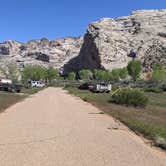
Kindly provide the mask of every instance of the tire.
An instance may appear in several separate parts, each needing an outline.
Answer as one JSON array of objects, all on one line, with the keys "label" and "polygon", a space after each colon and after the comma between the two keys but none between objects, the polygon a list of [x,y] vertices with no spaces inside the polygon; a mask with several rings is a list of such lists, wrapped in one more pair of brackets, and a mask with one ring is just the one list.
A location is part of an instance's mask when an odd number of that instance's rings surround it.
[{"label": "tire", "polygon": [[16,92],[14,88],[10,88],[12,89],[10,90],[13,94],[14,93]]},{"label": "tire", "polygon": [[17,93],[20,93],[21,90],[16,90]]}]

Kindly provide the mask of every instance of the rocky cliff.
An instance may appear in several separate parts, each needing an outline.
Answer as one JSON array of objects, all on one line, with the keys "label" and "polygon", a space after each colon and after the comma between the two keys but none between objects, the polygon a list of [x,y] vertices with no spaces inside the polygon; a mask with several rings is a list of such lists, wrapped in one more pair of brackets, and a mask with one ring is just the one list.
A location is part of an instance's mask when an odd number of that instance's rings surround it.
[{"label": "rocky cliff", "polygon": [[75,71],[85,68],[91,69],[100,68],[111,70],[111,69],[125,67],[127,64],[133,57],[141,60],[144,68],[144,72],[150,71],[155,63],[162,63],[166,68],[166,10],[142,10],[134,12],[129,16],[122,17],[114,19],[110,18],[105,18],[98,21],[90,24],[84,37],[74,38],[68,38],[60,39],[53,41],[49,41],[48,39],[44,38],[40,40],[35,40],[27,42],[26,44],[14,41],[10,41],[0,44],[0,64],[6,64],[3,62],[9,61],[13,61],[18,62],[19,66],[23,67],[30,64],[37,64],[47,66],[51,65],[59,69],[64,69],[64,74],[74,70]]},{"label": "rocky cliff", "polygon": [[144,71],[148,71],[152,69],[154,63],[162,63],[166,68],[166,10],[142,10],[134,12],[129,16],[113,19],[109,18],[105,18],[98,21],[90,24],[87,32],[84,37],[84,42],[81,51],[79,55],[79,68],[102,68],[109,69],[125,67],[130,60],[134,57],[141,60],[144,67]]},{"label": "rocky cliff", "polygon": [[63,70],[63,66],[71,59],[77,56],[78,56],[81,46],[82,46],[83,38],[81,37],[76,38],[68,37],[69,38],[64,38],[52,41],[47,40],[49,39],[43,38],[40,40],[33,40],[26,43],[22,43],[15,41],[8,41],[0,44],[0,62],[1,66],[5,65],[7,63],[13,62],[17,63],[20,67],[21,68],[28,65],[42,65],[47,67],[48,66],[52,66],[58,69]]}]

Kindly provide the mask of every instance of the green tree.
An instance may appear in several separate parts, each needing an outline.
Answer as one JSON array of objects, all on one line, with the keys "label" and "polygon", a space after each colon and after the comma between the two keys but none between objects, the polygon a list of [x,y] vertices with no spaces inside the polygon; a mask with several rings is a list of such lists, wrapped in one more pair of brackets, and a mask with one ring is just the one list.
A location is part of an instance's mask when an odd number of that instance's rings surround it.
[{"label": "green tree", "polygon": [[111,80],[118,81],[119,81],[120,77],[120,69],[113,69],[111,72]]},{"label": "green tree", "polygon": [[79,73],[80,79],[84,80],[88,80],[92,79],[93,74],[90,70],[82,69],[84,70],[80,70]]},{"label": "green tree", "polygon": [[51,82],[53,81],[51,80],[58,79],[59,78],[59,74],[58,70],[57,70],[52,67],[47,68],[49,69],[45,69],[45,77],[44,75],[46,82],[52,83]]},{"label": "green tree", "polygon": [[140,77],[141,69],[141,62],[137,60],[136,61],[132,61],[128,63],[127,69],[129,74],[133,79],[135,81]]},{"label": "green tree", "polygon": [[157,81],[161,81],[166,80],[166,72],[163,66],[164,65],[158,64],[154,66],[152,76],[152,80]]},{"label": "green tree", "polygon": [[30,80],[37,81],[46,79],[45,78],[45,74],[46,68],[45,68],[41,66],[37,66],[39,65],[31,66],[32,65],[25,67],[22,72],[22,79],[25,83],[26,82]]},{"label": "green tree", "polygon": [[125,67],[121,69],[120,69],[119,73],[119,77],[122,79],[124,79],[128,76],[128,72],[126,67]]},{"label": "green tree", "polygon": [[68,75],[68,80],[75,80],[76,78],[76,73],[74,72],[70,72]]},{"label": "green tree", "polygon": [[96,70],[98,69],[94,70],[94,77],[96,80],[103,81],[109,81],[110,79],[110,72],[105,70]]}]

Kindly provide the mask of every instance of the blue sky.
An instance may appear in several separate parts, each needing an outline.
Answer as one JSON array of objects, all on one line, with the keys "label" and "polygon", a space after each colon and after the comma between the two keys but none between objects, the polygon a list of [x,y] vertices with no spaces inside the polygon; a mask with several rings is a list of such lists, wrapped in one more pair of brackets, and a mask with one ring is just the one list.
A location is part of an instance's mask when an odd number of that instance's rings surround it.
[{"label": "blue sky", "polygon": [[25,42],[32,39],[38,39],[44,37],[46,37],[51,40],[54,39],[67,36],[79,36],[84,34],[86,30],[89,23],[97,20],[103,17],[117,17],[127,15],[131,13],[131,11],[141,9],[162,9],[166,8],[166,0],[0,0],[0,42],[8,40],[16,40],[20,41]]}]

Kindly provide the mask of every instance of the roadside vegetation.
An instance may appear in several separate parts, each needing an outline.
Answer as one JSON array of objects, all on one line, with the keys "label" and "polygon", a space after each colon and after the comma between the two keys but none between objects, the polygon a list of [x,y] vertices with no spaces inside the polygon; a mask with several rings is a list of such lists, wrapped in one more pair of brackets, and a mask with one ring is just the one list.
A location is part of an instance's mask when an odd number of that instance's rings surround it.
[{"label": "roadside vegetation", "polygon": [[39,88],[33,87],[35,88],[28,87],[30,88],[24,88],[21,90],[21,94],[22,93],[26,95],[32,95],[39,92],[40,91],[44,89],[45,88]]},{"label": "roadside vegetation", "polygon": [[23,100],[24,98],[25,100],[26,95],[20,95],[12,93],[5,92],[1,92],[0,90],[0,112],[2,112],[7,108],[16,103]]}]

